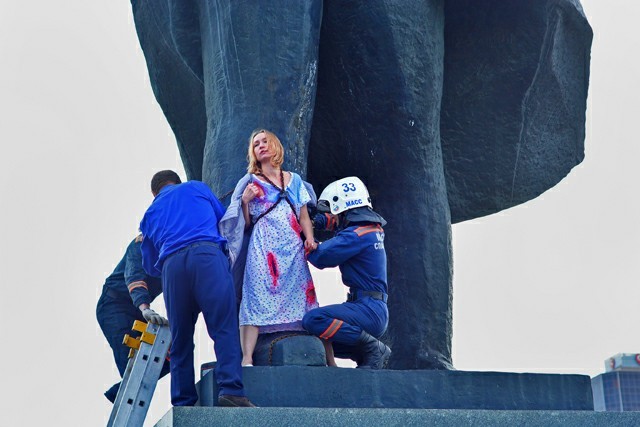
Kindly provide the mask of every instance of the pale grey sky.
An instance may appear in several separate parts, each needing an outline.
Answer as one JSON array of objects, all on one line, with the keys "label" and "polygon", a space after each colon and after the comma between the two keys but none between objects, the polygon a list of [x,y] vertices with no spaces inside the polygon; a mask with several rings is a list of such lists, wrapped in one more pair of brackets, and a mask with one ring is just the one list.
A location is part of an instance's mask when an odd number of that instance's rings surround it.
[{"label": "pale grey sky", "polygon": [[[15,2],[0,0],[0,201],[0,329],[3,333],[1,373],[5,395],[0,425],[105,425],[111,406],[101,394],[118,377],[110,351],[95,320],[95,306],[104,280],[124,253],[151,198],[147,182],[158,169],[175,168],[182,172],[173,136],[151,92],[144,61],[135,33],[128,1]],[[534,201],[492,216],[454,226],[454,364],[458,369],[527,372],[581,373],[593,376],[603,371],[604,359],[618,352],[640,352],[636,321],[640,296],[639,277],[640,204],[636,198],[639,173],[640,144],[633,143],[640,111],[638,86],[640,39],[635,26],[640,4],[632,0],[582,0],[595,33],[589,103],[586,160],[561,183]],[[148,418],[148,425],[156,421],[170,408],[167,379],[160,381]],[[340,298],[343,288],[318,285],[320,302],[325,304]],[[209,339],[200,331],[197,363],[212,359]],[[336,273],[326,271],[318,282],[331,282]]]}]

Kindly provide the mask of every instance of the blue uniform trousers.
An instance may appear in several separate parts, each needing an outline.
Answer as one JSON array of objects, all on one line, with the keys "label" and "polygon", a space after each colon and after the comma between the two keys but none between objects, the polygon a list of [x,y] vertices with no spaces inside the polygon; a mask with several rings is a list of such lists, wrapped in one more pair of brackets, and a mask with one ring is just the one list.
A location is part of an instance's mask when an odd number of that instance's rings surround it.
[{"label": "blue uniform trousers", "polygon": [[172,336],[171,359],[171,396],[173,406],[193,406],[197,400],[193,362],[194,346],[193,337],[195,324],[199,313],[202,312],[209,335],[214,342],[214,348],[217,360],[215,372],[220,394],[244,396],[242,380],[241,361],[242,355],[240,345],[235,293],[227,256],[222,252],[217,244],[206,242],[197,242],[171,255],[164,261],[162,275],[164,297]]},{"label": "blue uniform trousers", "polygon": [[379,338],[386,330],[388,322],[388,310],[385,302],[368,297],[355,301],[321,307],[309,311],[303,318],[303,327],[310,333],[326,340],[332,341],[335,356],[341,358],[350,358],[357,361],[358,354],[357,347],[358,340],[363,330],[375,337]]},{"label": "blue uniform trousers", "polygon": [[[146,322],[140,311],[132,303],[128,293],[121,296],[115,291],[104,289],[97,305],[96,314],[98,322],[113,352],[114,358],[120,375],[122,378],[128,362],[129,347],[123,344],[123,339],[125,334],[135,336],[131,329],[135,320]],[[104,393],[108,400],[114,402],[120,386],[120,381]],[[166,361],[161,372],[161,377],[165,375],[169,372],[169,365]]]}]

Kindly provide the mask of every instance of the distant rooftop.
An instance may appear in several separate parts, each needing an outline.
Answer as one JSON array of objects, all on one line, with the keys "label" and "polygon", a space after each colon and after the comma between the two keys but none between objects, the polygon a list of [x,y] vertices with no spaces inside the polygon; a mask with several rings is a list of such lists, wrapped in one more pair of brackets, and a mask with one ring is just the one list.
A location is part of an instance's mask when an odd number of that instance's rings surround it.
[{"label": "distant rooftop", "polygon": [[608,358],[605,362],[605,368],[606,372],[621,371],[636,371],[640,372],[640,354],[628,353],[620,353]]}]

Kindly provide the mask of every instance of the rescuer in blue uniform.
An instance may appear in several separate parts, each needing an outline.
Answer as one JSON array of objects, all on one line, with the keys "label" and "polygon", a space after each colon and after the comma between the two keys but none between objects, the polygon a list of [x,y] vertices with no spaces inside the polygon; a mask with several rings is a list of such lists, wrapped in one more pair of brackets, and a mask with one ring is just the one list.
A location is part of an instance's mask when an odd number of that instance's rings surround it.
[{"label": "rescuer in blue uniform", "polygon": [[213,340],[217,361],[215,373],[219,389],[218,404],[222,406],[254,406],[245,396],[242,379],[240,344],[235,292],[227,256],[224,251],[225,240],[218,233],[218,222],[225,212],[224,208],[206,184],[195,180],[183,183],[175,172],[166,170],[156,173],[152,179],[151,188],[154,200],[142,219],[140,229],[144,237],[142,244],[143,266],[148,274],[162,275],[163,291],[172,337],[171,356],[171,397],[173,406],[193,406],[197,400],[193,359],[194,344],[193,340],[194,328],[198,315],[202,312],[209,335]]},{"label": "rescuer in blue uniform", "polygon": [[[163,291],[160,278],[147,275],[143,268],[140,248],[143,236],[139,235],[128,246],[122,259],[106,280],[97,305],[96,313],[98,322],[112,350],[117,368],[122,378],[128,361],[129,348],[123,342],[124,334],[132,334],[131,329],[135,320],[159,324],[167,324],[167,320],[151,309],[149,304]],[[104,395],[113,403],[117,395],[120,383],[116,383]],[[168,363],[165,363],[160,376],[166,375],[169,371]]]},{"label": "rescuer in blue uniform", "polygon": [[350,288],[347,302],[318,308],[310,311],[303,317],[303,326],[308,332],[332,343],[327,349],[327,365],[336,366],[334,356],[356,360],[359,368],[380,369],[385,366],[391,354],[390,348],[377,339],[385,332],[388,324],[387,293],[387,267],[383,227],[387,222],[373,210],[368,191],[360,179],[356,177],[347,177],[329,184],[320,196],[317,207],[319,214],[314,217],[314,226],[320,229],[337,230],[334,237],[320,244],[317,249],[308,255],[308,261],[319,269],[339,266],[343,283]]}]

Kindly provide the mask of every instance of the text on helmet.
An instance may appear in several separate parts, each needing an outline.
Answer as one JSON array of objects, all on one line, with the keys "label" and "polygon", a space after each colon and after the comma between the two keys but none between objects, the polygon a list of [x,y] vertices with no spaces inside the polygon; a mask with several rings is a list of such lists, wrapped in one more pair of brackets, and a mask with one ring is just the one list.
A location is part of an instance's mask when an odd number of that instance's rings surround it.
[{"label": "text on helmet", "polygon": [[348,183],[342,183],[342,185],[344,192],[355,191],[356,191],[356,188],[354,184],[350,182]]}]

